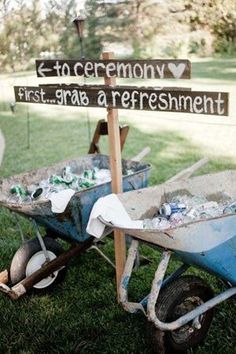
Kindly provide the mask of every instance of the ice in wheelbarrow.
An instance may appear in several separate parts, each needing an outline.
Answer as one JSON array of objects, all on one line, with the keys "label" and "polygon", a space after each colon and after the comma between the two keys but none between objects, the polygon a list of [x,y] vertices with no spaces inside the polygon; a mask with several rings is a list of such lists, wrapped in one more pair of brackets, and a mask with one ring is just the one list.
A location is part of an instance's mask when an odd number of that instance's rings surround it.
[{"label": "ice in wheelbarrow", "polygon": [[[74,174],[72,171],[70,166],[66,166],[62,169],[61,174],[54,174],[34,185],[27,186],[21,185],[15,185],[11,186],[10,191],[9,202],[22,204],[23,203],[32,203],[33,201],[43,197],[47,198],[53,193],[57,193],[63,190],[68,189],[72,189],[77,192],[77,191],[81,191],[94,186],[111,181],[111,175],[109,169],[100,169],[96,167],[89,169],[84,170],[82,174]],[[127,174],[130,174],[132,171],[127,170]]]},{"label": "ice in wheelbarrow", "polygon": [[174,228],[181,225],[194,221],[202,220],[221,216],[224,214],[236,213],[236,201],[231,200],[230,196],[225,200],[221,202],[209,201],[206,197],[198,196],[177,196],[172,200],[167,203],[164,203],[159,207],[158,212],[152,219],[144,219],[143,226],[146,229],[151,229],[164,230],[170,228]]}]

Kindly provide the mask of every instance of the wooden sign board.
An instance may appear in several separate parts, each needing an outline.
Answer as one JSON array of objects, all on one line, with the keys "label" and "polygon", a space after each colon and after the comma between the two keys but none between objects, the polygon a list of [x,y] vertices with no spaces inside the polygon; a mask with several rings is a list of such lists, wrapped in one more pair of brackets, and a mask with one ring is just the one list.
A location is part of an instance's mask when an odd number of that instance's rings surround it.
[{"label": "wooden sign board", "polygon": [[93,107],[125,109],[159,111],[189,113],[228,116],[228,93],[222,92],[179,91],[164,91],[159,89],[132,87],[128,86],[118,87],[93,87],[83,86],[77,87],[55,86],[27,87],[25,86],[14,86],[16,102],[37,103],[74,106],[83,107]]},{"label": "wooden sign board", "polygon": [[[71,83],[67,84],[63,83],[50,83],[48,84],[40,84],[37,86],[42,87],[53,87],[60,88],[58,87],[65,88],[77,88],[81,89],[86,88],[93,88],[106,89],[107,87],[107,85],[92,84],[87,85],[85,84]],[[167,86],[165,87],[159,86],[153,87],[155,86],[150,87],[146,87],[145,85],[145,89],[157,90],[170,91],[174,90],[175,91],[191,91],[192,89],[188,87]],[[125,89],[129,86],[119,85],[115,85],[116,88],[123,89]],[[140,89],[140,87],[136,86],[132,86],[133,89]]]},{"label": "wooden sign board", "polygon": [[36,71],[38,77],[48,77],[54,76],[58,77],[73,76],[83,76],[88,78],[97,77],[114,77],[134,79],[191,79],[191,62],[188,60],[120,60],[110,59],[108,60],[83,60],[79,61],[75,60],[36,60]]}]

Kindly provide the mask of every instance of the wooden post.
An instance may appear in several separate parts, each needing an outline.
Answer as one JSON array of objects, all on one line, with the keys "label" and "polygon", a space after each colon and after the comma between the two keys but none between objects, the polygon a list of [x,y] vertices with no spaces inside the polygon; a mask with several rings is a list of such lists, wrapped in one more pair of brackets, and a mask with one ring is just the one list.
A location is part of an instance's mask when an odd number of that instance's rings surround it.
[{"label": "wooden post", "polygon": [[[111,179],[112,178],[111,184],[112,188],[112,192],[116,194],[123,191],[122,184],[122,175],[121,152],[120,133],[119,128],[118,113],[118,109],[107,108],[108,113],[107,117],[108,123],[108,135],[110,158]],[[115,260],[116,268],[116,274],[117,296],[118,296],[119,285],[121,280],[126,258],[126,248],[125,237],[123,233],[115,229],[114,234]],[[116,80],[113,76],[112,78],[104,77],[105,85],[109,85],[116,86]],[[101,55],[103,60],[115,59],[113,53],[109,52],[105,52]],[[119,296],[118,299],[119,302]]]}]

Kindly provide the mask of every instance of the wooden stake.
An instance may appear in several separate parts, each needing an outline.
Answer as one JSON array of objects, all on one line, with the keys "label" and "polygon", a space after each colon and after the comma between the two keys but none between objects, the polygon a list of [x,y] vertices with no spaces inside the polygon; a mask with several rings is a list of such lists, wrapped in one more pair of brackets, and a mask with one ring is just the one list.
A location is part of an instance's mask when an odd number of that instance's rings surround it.
[{"label": "wooden stake", "polygon": [[[111,176],[112,180],[111,184],[112,188],[112,192],[116,194],[123,192],[122,183],[122,175],[121,152],[120,133],[119,128],[118,113],[118,109],[107,108],[108,113],[107,117],[108,123],[108,138],[109,142],[110,162]],[[119,302],[119,297],[118,292],[121,279],[124,268],[126,257],[126,247],[124,233],[123,233],[115,229],[114,234],[115,260],[116,268],[116,274],[117,296]],[[116,80],[113,76],[112,78],[105,77],[104,79],[105,85],[109,85],[116,86]],[[101,55],[103,60],[115,59],[113,53],[109,52],[105,52]]]}]

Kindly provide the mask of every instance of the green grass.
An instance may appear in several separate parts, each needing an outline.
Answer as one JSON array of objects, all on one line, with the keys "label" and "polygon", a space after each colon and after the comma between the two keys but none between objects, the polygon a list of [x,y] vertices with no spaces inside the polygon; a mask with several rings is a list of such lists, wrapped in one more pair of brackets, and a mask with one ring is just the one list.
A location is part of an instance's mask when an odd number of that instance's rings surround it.
[{"label": "green grass", "polygon": [[193,70],[192,75],[197,78],[205,78],[217,80],[230,81],[235,80],[236,72],[235,62],[235,58],[230,59],[220,58],[218,59],[212,59],[196,62],[193,66]]},{"label": "green grass", "polygon": [[[127,314],[116,301],[115,271],[93,251],[88,252],[72,260],[64,283],[49,294],[38,296],[29,295],[15,302],[0,293],[1,322],[0,331],[0,353],[19,353],[23,354],[44,353],[94,353],[113,354],[151,353],[150,344],[145,340],[146,320],[142,314],[135,315]],[[1,171],[3,177],[15,174],[43,166],[49,166],[55,162],[85,154],[88,148],[88,138],[86,122],[86,111],[82,111],[53,107],[29,106],[30,130],[30,148],[27,148],[27,108],[18,104],[16,115],[10,114],[6,102],[0,106],[0,126],[6,138],[6,149]],[[209,151],[206,147],[193,142],[195,127],[191,126],[187,117],[181,124],[187,126],[189,134],[166,127],[165,123],[160,127],[151,114],[142,116],[135,112],[122,111],[121,120],[130,124],[130,130],[123,156],[127,158],[137,154],[142,148],[149,145],[152,151],[144,160],[152,164],[152,172],[149,180],[151,185],[162,182],[184,168],[206,155],[210,157],[210,163],[198,173],[217,171],[236,167],[236,159],[219,150]],[[235,327],[236,305],[231,299],[216,308],[214,319],[205,343],[198,351],[199,354],[232,354],[236,352]],[[0,270],[8,267],[11,259],[20,244],[20,235],[16,228],[13,216],[5,209],[0,209]],[[149,292],[152,278],[160,256],[158,252],[142,245],[142,253],[153,261],[151,265],[140,268],[134,275],[131,283],[130,298],[137,301]],[[193,70],[194,76],[208,80],[210,86],[217,79],[216,86],[228,80],[228,76],[214,77],[215,68],[208,73],[207,66],[217,68],[220,73],[224,68],[223,62],[215,60],[210,63],[205,62],[197,63]],[[201,275],[218,293],[224,289],[216,278],[196,269],[190,269],[189,273]],[[90,110],[92,131],[96,124],[97,119],[105,116],[105,110]],[[28,239],[33,237],[33,230],[28,220],[21,220],[24,233]],[[113,242],[109,238],[102,248],[107,255],[114,258]],[[207,120],[209,125],[202,125],[202,140],[204,144],[204,133],[213,128]],[[108,152],[106,138],[101,142],[102,152]],[[227,127],[223,125],[218,127],[222,134]],[[172,262],[169,272],[176,267],[177,262]],[[236,77],[232,71],[230,86]],[[181,116],[173,117],[173,121],[182,120]],[[233,132],[234,126],[228,128]],[[230,133],[226,136],[230,140]]]}]

